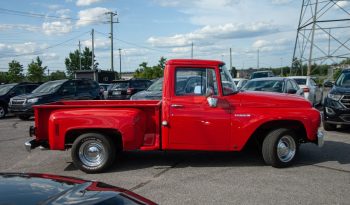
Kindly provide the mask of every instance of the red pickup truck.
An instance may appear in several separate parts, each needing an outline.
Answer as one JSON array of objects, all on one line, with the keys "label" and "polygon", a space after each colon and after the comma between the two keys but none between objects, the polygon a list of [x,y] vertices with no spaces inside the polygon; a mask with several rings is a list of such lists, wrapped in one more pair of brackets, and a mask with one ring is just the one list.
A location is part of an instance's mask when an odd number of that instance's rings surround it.
[{"label": "red pickup truck", "polygon": [[297,155],[300,143],[312,142],[322,147],[325,136],[318,129],[320,125],[320,114],[306,99],[294,95],[262,92],[238,92],[232,78],[222,61],[176,59],[167,61],[164,73],[164,80],[162,101],[63,101],[34,107],[35,117],[35,127],[30,127],[30,134],[34,139],[25,143],[26,148],[30,150],[40,146],[53,150],[65,150],[71,147],[71,155],[75,166],[85,172],[90,173],[102,172],[113,164],[115,157],[120,151],[135,150],[194,150],[217,151],[241,151],[249,140],[254,140],[260,147],[264,161],[269,165],[276,167],[285,167],[291,165]]}]

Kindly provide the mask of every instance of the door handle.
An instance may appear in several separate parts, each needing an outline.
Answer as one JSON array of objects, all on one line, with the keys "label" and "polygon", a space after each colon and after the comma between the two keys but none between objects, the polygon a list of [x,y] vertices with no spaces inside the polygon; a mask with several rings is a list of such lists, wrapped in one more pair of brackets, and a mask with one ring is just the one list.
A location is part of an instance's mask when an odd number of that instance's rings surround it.
[{"label": "door handle", "polygon": [[185,107],[183,105],[177,104],[172,104],[171,107],[176,108],[180,108]]}]

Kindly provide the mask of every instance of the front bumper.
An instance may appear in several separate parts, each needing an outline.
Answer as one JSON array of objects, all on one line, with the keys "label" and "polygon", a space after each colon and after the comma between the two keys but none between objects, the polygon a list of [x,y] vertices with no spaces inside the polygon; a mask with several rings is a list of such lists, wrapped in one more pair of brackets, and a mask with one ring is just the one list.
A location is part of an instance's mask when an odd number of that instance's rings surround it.
[{"label": "front bumper", "polygon": [[9,105],[9,109],[8,107],[10,113],[12,113],[16,115],[24,114],[29,115],[34,115],[34,111],[32,107],[32,105]]}]

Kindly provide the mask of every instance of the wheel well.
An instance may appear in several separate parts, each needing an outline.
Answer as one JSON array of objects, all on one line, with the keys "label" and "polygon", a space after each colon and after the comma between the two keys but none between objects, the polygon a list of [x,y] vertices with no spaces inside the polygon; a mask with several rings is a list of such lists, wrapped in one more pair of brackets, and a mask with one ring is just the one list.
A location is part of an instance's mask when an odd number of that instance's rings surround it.
[{"label": "wheel well", "polygon": [[122,136],[120,132],[118,130],[112,129],[95,129],[91,128],[93,129],[77,129],[68,131],[65,136],[65,144],[66,148],[70,148],[76,139],[81,135],[87,133],[99,133],[104,135],[110,138],[116,146],[118,150],[122,150],[123,148],[122,140]]},{"label": "wheel well", "polygon": [[264,139],[270,131],[271,131],[278,128],[287,128],[293,130],[298,138],[297,140],[301,143],[302,143],[307,141],[307,137],[306,130],[304,126],[300,121],[292,120],[279,120],[277,121],[273,121],[267,122],[263,124],[257,129],[255,131],[252,135],[250,139],[261,145]]},{"label": "wheel well", "polygon": [[5,112],[9,111],[7,110],[8,108],[8,104],[6,102],[2,101],[0,101],[0,105],[3,106],[4,106]]}]

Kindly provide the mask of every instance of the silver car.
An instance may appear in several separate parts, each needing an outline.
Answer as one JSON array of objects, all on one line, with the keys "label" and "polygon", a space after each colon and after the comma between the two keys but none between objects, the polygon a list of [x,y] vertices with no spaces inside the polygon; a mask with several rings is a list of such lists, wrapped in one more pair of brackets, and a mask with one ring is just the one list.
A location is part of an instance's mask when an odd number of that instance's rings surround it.
[{"label": "silver car", "polygon": [[294,79],[303,90],[304,92],[304,97],[311,102],[313,106],[320,105],[322,102],[323,94],[322,90],[317,84],[313,78],[309,76],[292,76],[288,78],[290,78]]},{"label": "silver car", "polygon": [[235,83],[238,90],[244,86],[248,81],[248,79],[240,78],[233,78],[234,83]]}]

